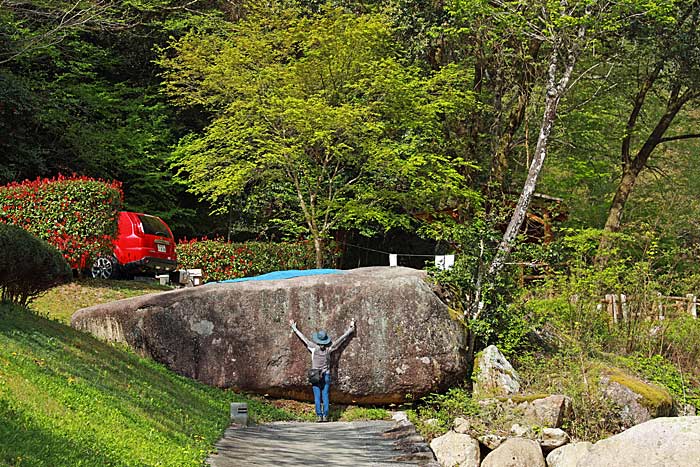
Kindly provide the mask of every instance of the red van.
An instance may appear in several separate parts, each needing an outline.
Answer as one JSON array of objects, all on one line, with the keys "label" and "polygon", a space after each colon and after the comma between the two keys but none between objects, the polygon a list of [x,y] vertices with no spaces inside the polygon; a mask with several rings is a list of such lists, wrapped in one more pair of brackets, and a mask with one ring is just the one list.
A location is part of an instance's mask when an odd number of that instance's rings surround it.
[{"label": "red van", "polygon": [[127,212],[120,212],[118,222],[118,232],[112,255],[98,257],[94,262],[90,270],[92,277],[108,279],[124,274],[171,272],[177,268],[176,245],[172,232],[164,221],[158,217],[141,213]]}]

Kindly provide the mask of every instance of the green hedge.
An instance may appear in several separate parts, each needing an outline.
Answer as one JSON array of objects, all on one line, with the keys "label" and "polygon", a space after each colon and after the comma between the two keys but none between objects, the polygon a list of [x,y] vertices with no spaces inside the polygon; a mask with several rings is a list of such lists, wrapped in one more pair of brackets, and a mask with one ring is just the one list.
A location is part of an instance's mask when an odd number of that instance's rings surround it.
[{"label": "green hedge", "polygon": [[28,232],[19,227],[0,223],[0,288],[2,301],[25,305],[32,299],[44,291],[56,285],[70,281],[72,277],[72,271],[61,252],[46,242],[35,237]]},{"label": "green hedge", "polygon": [[59,177],[51,179],[40,179],[11,184],[0,187],[0,222],[19,226],[59,249],[72,267],[78,269],[83,269],[96,254],[112,251],[112,240],[116,236],[118,213],[121,208],[123,195],[120,182],[106,182],[83,177]]},{"label": "green hedge", "polygon": [[[180,241],[177,247],[177,251],[179,267],[184,269],[201,268],[203,273],[203,281],[208,282],[253,276],[279,270],[304,269],[315,269],[315,254],[312,242],[306,241],[290,243],[265,243],[261,242],[231,243],[217,239],[213,240],[204,238],[200,240],[195,239]],[[327,247],[326,258],[331,260],[338,256],[337,250],[331,245]]]}]

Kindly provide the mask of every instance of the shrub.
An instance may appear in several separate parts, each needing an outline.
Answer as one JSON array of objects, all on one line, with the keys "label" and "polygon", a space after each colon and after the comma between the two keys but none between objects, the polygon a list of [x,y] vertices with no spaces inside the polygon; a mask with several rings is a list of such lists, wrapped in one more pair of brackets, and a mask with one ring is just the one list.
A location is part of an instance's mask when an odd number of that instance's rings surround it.
[{"label": "shrub", "polygon": [[421,434],[429,438],[433,438],[445,432],[451,428],[455,417],[469,417],[478,415],[480,411],[479,405],[472,399],[472,395],[467,389],[460,387],[452,387],[446,393],[442,394],[433,393],[421,399],[415,410],[411,410],[408,414],[411,419],[417,426]]},{"label": "shrub", "polygon": [[90,259],[98,254],[111,251],[113,238],[116,237],[118,212],[121,206],[123,195],[120,182],[106,182],[83,177],[59,177],[51,179],[38,179],[21,183],[13,183],[0,188],[0,222],[19,226],[57,248],[73,268],[82,269]]},{"label": "shrub", "polygon": [[44,241],[33,236],[26,231],[16,226],[0,224],[0,288],[2,301],[25,305],[33,298],[42,292],[56,285],[70,281],[72,274],[70,267],[64,258],[61,252]]},{"label": "shrub", "polygon": [[[301,269],[311,269],[315,267],[315,255],[313,244],[308,241],[284,243],[265,243],[261,242],[231,243],[218,239],[208,239],[204,238],[200,240],[194,239],[180,241],[177,247],[177,252],[179,267],[187,269],[196,268],[201,268],[205,282],[231,279],[252,276],[278,270]],[[325,257],[335,257],[337,250],[331,244]]]}]

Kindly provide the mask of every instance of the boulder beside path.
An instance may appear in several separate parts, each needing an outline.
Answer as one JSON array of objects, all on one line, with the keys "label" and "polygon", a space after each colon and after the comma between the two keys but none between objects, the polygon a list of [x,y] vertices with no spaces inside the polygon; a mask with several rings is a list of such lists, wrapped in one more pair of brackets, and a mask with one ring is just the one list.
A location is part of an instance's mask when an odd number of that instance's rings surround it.
[{"label": "boulder beside path", "polygon": [[637,467],[641,466],[656,467],[697,467],[700,463],[700,417],[688,416],[686,417],[664,417],[653,419],[635,426],[621,433],[595,443],[578,461],[578,466],[595,467]]},{"label": "boulder beside path", "polygon": [[288,322],[293,319],[309,340],[314,331],[325,328],[334,339],[346,331],[352,319],[356,319],[356,332],[334,355],[331,402],[373,404],[401,403],[449,387],[464,379],[467,368],[464,333],[461,325],[450,318],[446,305],[436,296],[423,271],[400,267],[369,267],[331,274],[280,280],[220,283],[121,300],[80,310],[73,315],[70,325],[104,340],[125,343],[140,354],[162,363],[178,373],[214,386],[309,401],[313,397],[305,376],[311,358],[304,345],[291,330]]}]

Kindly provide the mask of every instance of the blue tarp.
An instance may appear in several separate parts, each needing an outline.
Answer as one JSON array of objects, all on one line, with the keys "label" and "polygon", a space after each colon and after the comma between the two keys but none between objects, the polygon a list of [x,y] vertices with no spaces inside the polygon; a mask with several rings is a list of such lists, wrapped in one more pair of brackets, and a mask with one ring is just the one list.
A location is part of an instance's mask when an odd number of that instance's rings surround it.
[{"label": "blue tarp", "polygon": [[311,269],[309,270],[294,270],[276,271],[257,276],[235,279],[226,280],[212,283],[225,283],[262,280],[275,280],[288,279],[296,277],[316,275],[337,274],[343,273],[343,270],[333,269]]}]

